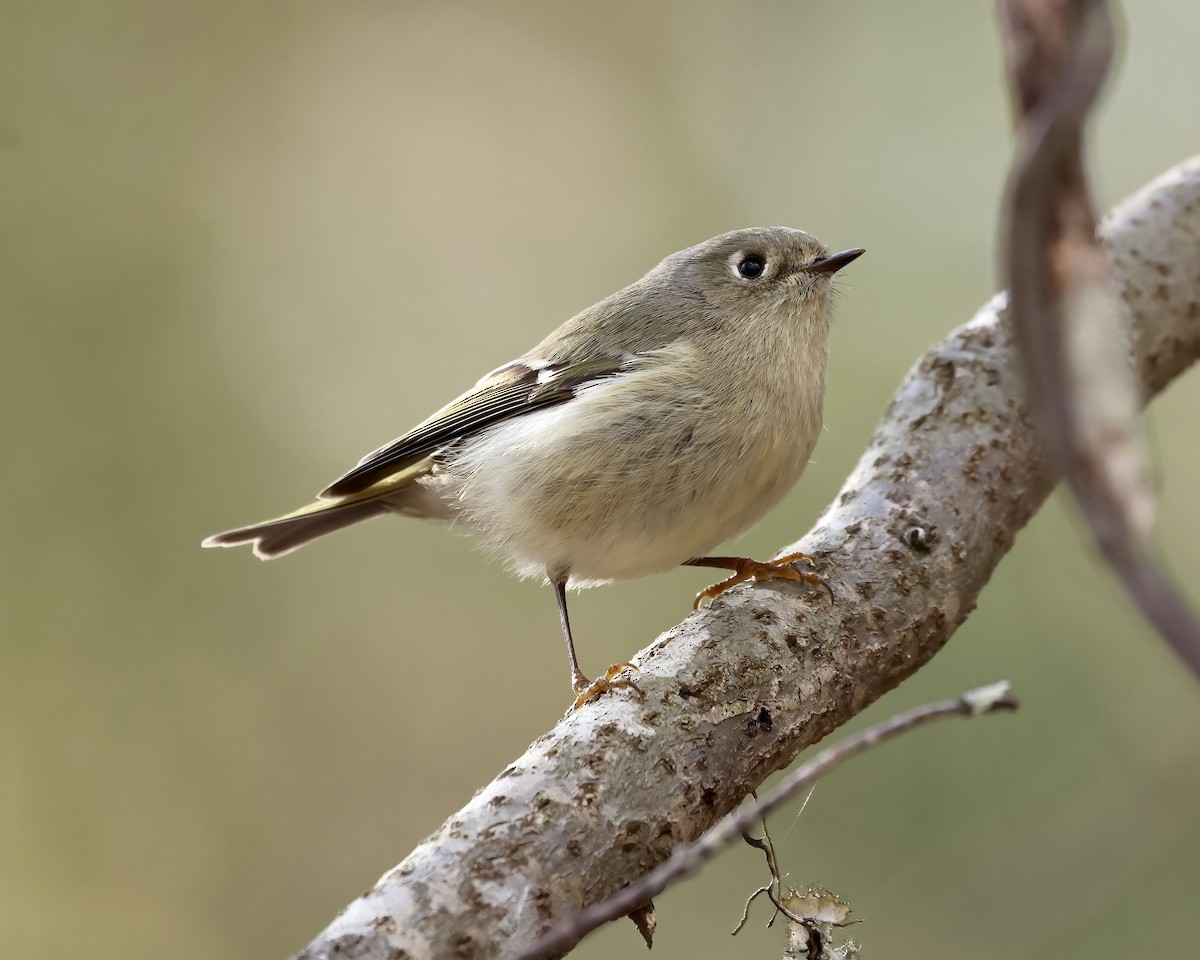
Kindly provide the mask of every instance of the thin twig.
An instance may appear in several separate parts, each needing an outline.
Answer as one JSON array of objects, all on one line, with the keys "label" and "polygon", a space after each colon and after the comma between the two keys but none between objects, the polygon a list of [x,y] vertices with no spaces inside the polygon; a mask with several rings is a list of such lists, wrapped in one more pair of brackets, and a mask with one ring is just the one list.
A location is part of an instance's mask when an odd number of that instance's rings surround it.
[{"label": "thin twig", "polygon": [[768,884],[755,890],[746,901],[743,914],[731,935],[737,935],[744,927],[748,920],[751,906],[754,900],[759,896],[765,893],[770,893],[770,885]]},{"label": "thin twig", "polygon": [[[750,903],[765,891],[776,909],[766,926],[770,928],[781,910],[791,918],[790,913],[781,907],[782,893],[782,879],[779,871],[776,850],[770,834],[766,817],[761,815],[760,819],[763,835],[761,839],[754,837],[746,830],[742,830],[742,838],[750,846],[763,852],[767,862],[770,878],[768,885],[757,890],[747,900],[742,918],[732,935],[736,935],[746,923],[749,915]],[[758,802],[758,792],[752,789],[751,796],[756,805]]]},{"label": "thin twig", "polygon": [[616,894],[571,916],[518,955],[518,960],[542,960],[568,949],[585,935],[605,923],[626,915],[637,906],[658,895],[673,884],[690,875],[750,828],[755,821],[773,812],[815,781],[851,758],[887,740],[937,719],[1015,710],[1019,704],[1005,682],[967,692],[959,697],[927,704],[897,715],[827,748],[799,767],[757,803],[734,812],[694,843],[676,850],[668,860]]}]

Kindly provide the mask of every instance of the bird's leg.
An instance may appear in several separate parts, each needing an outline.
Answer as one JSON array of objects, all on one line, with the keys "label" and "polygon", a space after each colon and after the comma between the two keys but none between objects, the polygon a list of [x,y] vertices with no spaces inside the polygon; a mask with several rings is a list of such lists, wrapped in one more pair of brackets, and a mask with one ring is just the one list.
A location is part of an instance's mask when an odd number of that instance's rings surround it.
[{"label": "bird's leg", "polygon": [[572,689],[577,693],[589,686],[590,682],[582,672],[579,666],[573,640],[566,600],[566,579],[554,579],[553,584],[562,628],[567,649],[572,674],[571,679]]},{"label": "bird's leg", "polygon": [[812,556],[802,553],[794,553],[766,562],[756,561],[748,558],[723,556],[694,558],[684,561],[684,565],[721,568],[734,571],[732,576],[713,585],[697,594],[693,609],[697,609],[707,600],[711,600],[732,587],[747,580],[758,580],[783,579],[802,582],[822,587],[828,592],[832,603],[834,599],[832,590],[824,579],[812,572],[797,570],[793,565],[801,561],[815,562]]},{"label": "bird's leg", "polygon": [[604,676],[590,682],[580,669],[576,655],[566,602],[566,586],[567,578],[566,574],[552,577],[559,614],[570,663],[572,690],[577,696],[572,709],[576,709],[610,689],[623,688],[630,688],[640,693],[636,685],[629,679],[617,679],[621,672],[628,669],[638,670],[633,664],[625,663],[615,664],[608,669]]}]

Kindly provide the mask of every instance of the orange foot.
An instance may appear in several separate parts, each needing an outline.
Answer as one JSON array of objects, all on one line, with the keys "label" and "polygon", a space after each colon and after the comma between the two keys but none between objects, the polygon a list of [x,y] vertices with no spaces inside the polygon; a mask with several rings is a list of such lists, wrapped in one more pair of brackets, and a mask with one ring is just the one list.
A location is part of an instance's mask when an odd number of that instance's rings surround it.
[{"label": "orange foot", "polygon": [[725,563],[708,563],[689,561],[692,565],[721,566],[734,571],[732,576],[711,586],[697,594],[693,609],[698,609],[705,601],[709,601],[736,585],[751,579],[758,581],[781,579],[802,582],[822,587],[829,593],[830,601],[834,601],[833,591],[825,580],[815,573],[795,569],[793,564],[804,561],[815,563],[813,556],[802,553],[794,553],[766,562],[757,561],[746,558],[699,558],[699,560],[726,561]]},{"label": "orange foot", "polygon": [[622,688],[634,689],[641,696],[641,691],[633,681],[627,678],[617,679],[623,671],[630,670],[638,672],[638,668],[634,665],[629,663],[620,663],[612,666],[607,670],[604,676],[590,682],[582,675],[577,678],[573,684],[573,689],[577,696],[572,708],[573,711],[610,690]]}]

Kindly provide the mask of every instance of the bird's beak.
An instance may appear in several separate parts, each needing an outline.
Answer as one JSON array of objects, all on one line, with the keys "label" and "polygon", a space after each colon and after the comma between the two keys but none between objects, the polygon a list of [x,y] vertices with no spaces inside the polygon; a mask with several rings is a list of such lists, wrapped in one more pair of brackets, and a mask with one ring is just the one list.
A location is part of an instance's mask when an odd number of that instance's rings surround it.
[{"label": "bird's beak", "polygon": [[852,248],[817,260],[801,268],[805,272],[815,274],[825,274],[832,275],[865,253],[865,248]]}]

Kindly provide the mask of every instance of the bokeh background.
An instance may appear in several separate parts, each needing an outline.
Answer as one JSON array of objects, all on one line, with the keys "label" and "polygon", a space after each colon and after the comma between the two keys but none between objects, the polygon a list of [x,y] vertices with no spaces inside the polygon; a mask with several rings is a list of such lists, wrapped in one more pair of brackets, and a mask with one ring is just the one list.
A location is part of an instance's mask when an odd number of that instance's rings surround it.
[{"label": "bokeh background", "polygon": [[[568,702],[566,669],[550,591],[512,578],[443,528],[398,520],[372,523],[267,566],[243,552],[201,552],[202,535],[294,508],[359,457],[673,250],[736,226],[785,222],[870,253],[846,272],[834,339],[826,433],[801,487],[739,546],[762,556],[797,537],[839,489],[898,380],[925,346],[968,317],[995,288],[996,209],[1011,145],[991,3],[494,3],[5,0],[0,6],[0,416],[4,448],[0,641],[0,953],[17,958],[277,958],[289,955],[555,721]],[[1018,716],[935,728],[880,750],[822,782],[805,811],[774,819],[781,862],[794,884],[826,883],[854,905],[870,955],[1029,958],[1190,954],[1200,933],[1200,688],[1142,624],[1086,546],[1071,508],[1058,497],[1019,538],[969,622],[932,664],[860,720],[1007,676],[1026,704]],[[1200,6],[1192,0],[1140,0],[1123,11],[1124,54],[1095,128],[1095,184],[1105,207],[1200,148]],[[746,896],[765,879],[759,854],[738,848],[659,901],[658,958],[779,955],[783,937],[759,904],[747,931],[728,940]],[[1180,580],[1200,598],[1199,371],[1156,402],[1149,420],[1161,505],[1158,541]],[[706,572],[684,571],[582,594],[572,606],[585,668],[593,671],[631,654],[684,615]],[[594,935],[578,957],[641,956],[633,926],[619,923]]]}]

